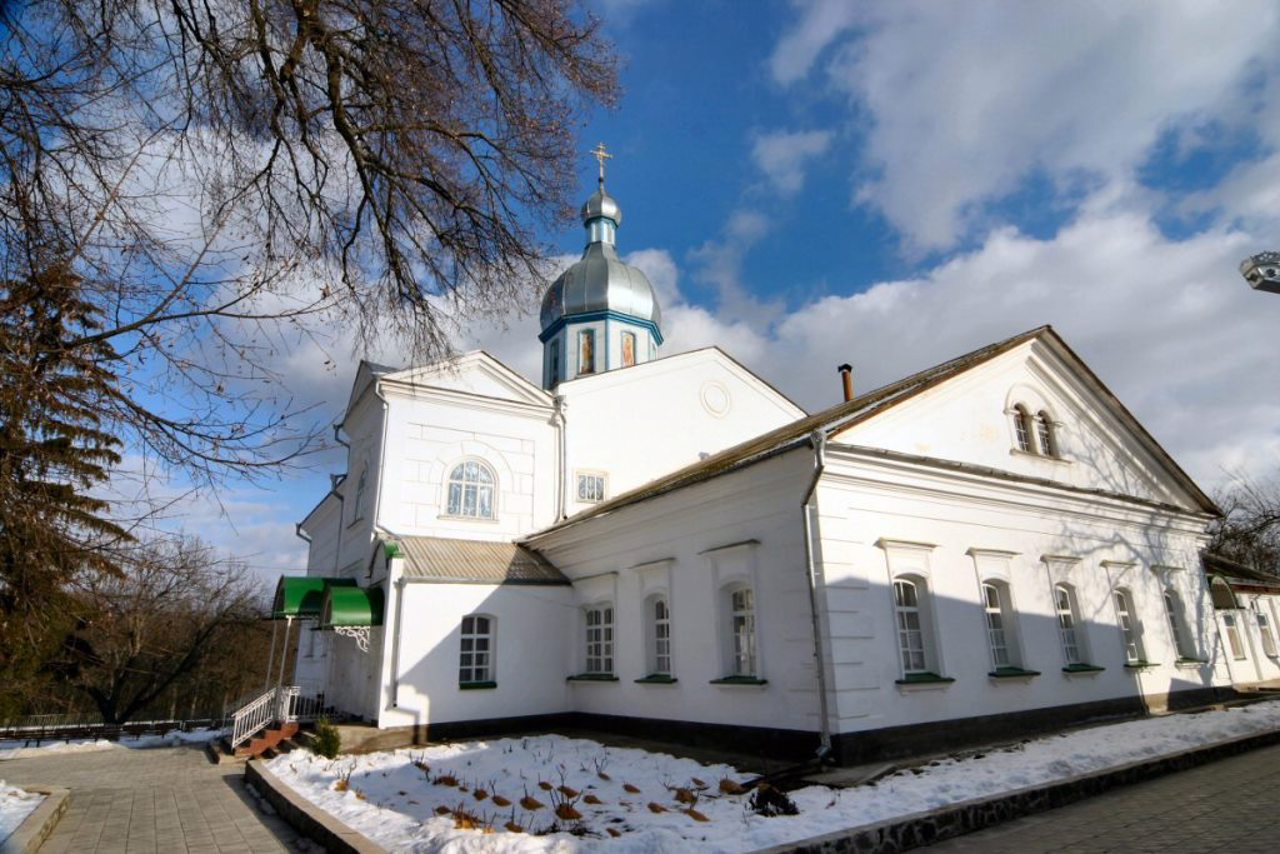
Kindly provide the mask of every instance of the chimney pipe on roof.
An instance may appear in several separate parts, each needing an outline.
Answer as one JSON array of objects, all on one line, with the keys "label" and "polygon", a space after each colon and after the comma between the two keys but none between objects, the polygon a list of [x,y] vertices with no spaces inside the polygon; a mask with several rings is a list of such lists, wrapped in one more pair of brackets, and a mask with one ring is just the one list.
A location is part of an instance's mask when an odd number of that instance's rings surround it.
[{"label": "chimney pipe on roof", "polygon": [[841,375],[842,379],[844,400],[849,401],[853,399],[853,382],[852,373],[853,369],[850,364],[846,363],[838,366],[838,371]]}]

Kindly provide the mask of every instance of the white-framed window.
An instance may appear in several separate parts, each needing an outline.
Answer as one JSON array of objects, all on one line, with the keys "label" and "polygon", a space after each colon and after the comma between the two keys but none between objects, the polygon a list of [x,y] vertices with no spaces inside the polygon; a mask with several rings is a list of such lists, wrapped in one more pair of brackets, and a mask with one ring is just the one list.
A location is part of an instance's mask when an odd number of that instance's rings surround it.
[{"label": "white-framed window", "polygon": [[1014,406],[1013,413],[1015,438],[1018,450],[1029,453],[1035,452],[1032,435],[1032,417],[1024,405],[1020,403]]},{"label": "white-framed window", "polygon": [[460,644],[459,675],[460,684],[469,684],[491,682],[495,680],[494,653],[494,637],[495,619],[488,615],[475,614],[464,616],[461,623]]},{"label": "white-framed window", "polygon": [[1123,635],[1126,663],[1133,664],[1144,661],[1141,633],[1141,624],[1134,610],[1131,595],[1127,589],[1119,588],[1113,591],[1113,595],[1119,626]]},{"label": "white-framed window", "polygon": [[1223,624],[1226,629],[1227,640],[1231,655],[1234,659],[1241,660],[1246,658],[1235,615],[1231,614],[1225,614],[1222,616]]},{"label": "white-framed window", "polygon": [[982,584],[982,590],[989,649],[993,666],[997,669],[1019,667],[1020,661],[1017,652],[1009,593],[1006,586],[1002,582],[988,581]]},{"label": "white-framed window", "polygon": [[577,497],[580,502],[596,503],[604,500],[606,493],[606,474],[598,472],[577,472],[576,476],[577,486]]},{"label": "white-framed window", "polygon": [[730,634],[730,675],[736,677],[759,677],[759,665],[756,638],[754,595],[752,588],[748,586],[739,586],[729,589],[728,594],[729,628]]},{"label": "white-framed window", "polygon": [[899,577],[894,580],[894,595],[895,617],[903,675],[931,673],[932,660],[931,647],[926,610],[927,600],[927,590],[923,578],[913,577]]},{"label": "white-framed window", "polygon": [[585,670],[587,674],[598,675],[613,675],[614,638],[613,633],[613,608],[611,604],[599,604],[588,607],[585,611],[586,644],[585,651]]},{"label": "white-framed window", "polygon": [[596,371],[595,342],[595,331],[588,329],[578,331],[578,347],[579,351],[578,374],[591,374]]},{"label": "white-framed window", "polygon": [[1035,421],[1040,454],[1055,457],[1059,456],[1054,424],[1051,417],[1047,411],[1041,410],[1036,417]]},{"label": "white-framed window", "polygon": [[671,615],[669,602],[664,595],[656,595],[649,598],[646,603],[646,612],[649,622],[648,675],[661,677],[672,676],[671,637]]},{"label": "white-framed window", "polygon": [[1198,652],[1190,640],[1190,636],[1187,630],[1184,611],[1181,600],[1176,591],[1167,587],[1163,592],[1163,601],[1175,649],[1179,658],[1186,659],[1193,659],[1198,656]]},{"label": "white-framed window", "polygon": [[[1277,658],[1277,646],[1268,617],[1262,610],[1258,609],[1255,613],[1264,653],[1268,657],[1273,658]],[[1257,602],[1254,607],[1257,608]]]},{"label": "white-framed window", "polygon": [[1067,584],[1059,584],[1054,587],[1055,610],[1057,615],[1062,648],[1065,662],[1068,666],[1087,663],[1087,652],[1080,634],[1078,612],[1074,590]]},{"label": "white-framed window", "polygon": [[491,519],[495,517],[494,499],[496,479],[491,468],[480,460],[467,460],[455,466],[449,476],[447,490],[447,514],[451,516]]}]

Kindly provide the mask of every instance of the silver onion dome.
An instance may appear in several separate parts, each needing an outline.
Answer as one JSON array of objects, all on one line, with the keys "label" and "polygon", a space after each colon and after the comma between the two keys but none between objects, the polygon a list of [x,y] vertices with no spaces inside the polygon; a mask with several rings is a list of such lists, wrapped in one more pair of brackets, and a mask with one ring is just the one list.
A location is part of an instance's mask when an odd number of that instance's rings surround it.
[{"label": "silver onion dome", "polygon": [[613,220],[614,224],[620,226],[622,219],[622,215],[620,207],[615,199],[605,192],[603,184],[590,196],[584,204],[581,210],[581,215],[584,225],[588,225],[594,218],[603,217]]},{"label": "silver onion dome", "polygon": [[661,312],[652,287],[644,273],[620,259],[614,246],[612,228],[594,228],[593,224],[604,218],[620,223],[622,213],[617,202],[605,192],[602,184],[584,205],[581,213],[590,238],[582,257],[557,278],[548,289],[543,298],[540,315],[542,329],[546,330],[562,318],[598,311],[610,311],[660,326]]}]

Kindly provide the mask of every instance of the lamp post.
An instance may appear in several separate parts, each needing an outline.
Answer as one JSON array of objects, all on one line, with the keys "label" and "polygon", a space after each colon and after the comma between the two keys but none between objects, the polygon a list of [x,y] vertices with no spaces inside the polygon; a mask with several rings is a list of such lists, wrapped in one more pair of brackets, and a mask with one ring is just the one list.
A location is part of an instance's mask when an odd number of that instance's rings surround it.
[{"label": "lamp post", "polygon": [[1242,261],[1239,267],[1241,274],[1250,285],[1256,290],[1280,294],[1280,252],[1272,251],[1267,251],[1252,256]]}]

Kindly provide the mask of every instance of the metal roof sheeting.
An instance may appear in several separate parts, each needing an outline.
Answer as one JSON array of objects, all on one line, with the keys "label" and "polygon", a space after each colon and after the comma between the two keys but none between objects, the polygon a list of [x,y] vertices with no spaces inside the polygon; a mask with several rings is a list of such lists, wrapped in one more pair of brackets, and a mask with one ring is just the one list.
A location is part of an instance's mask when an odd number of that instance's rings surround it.
[{"label": "metal roof sheeting", "polygon": [[490,542],[431,537],[403,537],[398,540],[405,563],[404,576],[409,579],[446,582],[509,584],[570,584],[569,580],[556,568],[534,552],[511,542]]}]

